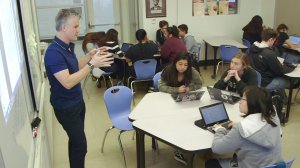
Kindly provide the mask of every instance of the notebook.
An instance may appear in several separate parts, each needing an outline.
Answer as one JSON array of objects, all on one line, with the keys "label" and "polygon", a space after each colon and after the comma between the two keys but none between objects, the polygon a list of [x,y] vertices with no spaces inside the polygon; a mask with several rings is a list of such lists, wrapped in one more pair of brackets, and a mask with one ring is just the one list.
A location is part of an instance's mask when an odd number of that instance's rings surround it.
[{"label": "notebook", "polygon": [[171,96],[175,102],[182,102],[189,101],[200,100],[203,95],[205,91],[194,91],[190,92],[184,93],[171,94]]},{"label": "notebook", "polygon": [[299,45],[300,43],[300,37],[299,36],[291,35],[290,37],[289,35],[289,40],[290,40],[292,44],[297,45]]},{"label": "notebook", "polygon": [[213,131],[211,127],[216,124],[218,124],[226,128],[227,129],[229,128],[228,125],[230,122],[230,118],[229,120],[228,114],[225,107],[223,102],[219,102],[219,103],[212,104],[205,106],[199,108],[199,109],[202,119],[198,120],[195,121],[195,125],[199,127],[213,132]]},{"label": "notebook", "polygon": [[218,88],[207,87],[207,89],[209,93],[211,99],[217,100],[227,103],[231,104],[235,104],[237,102],[241,99],[239,95],[235,93],[232,93],[228,91],[217,89]]},{"label": "notebook", "polygon": [[131,46],[133,46],[133,44],[127,43],[123,43],[121,49],[122,52],[125,53],[126,53]]}]

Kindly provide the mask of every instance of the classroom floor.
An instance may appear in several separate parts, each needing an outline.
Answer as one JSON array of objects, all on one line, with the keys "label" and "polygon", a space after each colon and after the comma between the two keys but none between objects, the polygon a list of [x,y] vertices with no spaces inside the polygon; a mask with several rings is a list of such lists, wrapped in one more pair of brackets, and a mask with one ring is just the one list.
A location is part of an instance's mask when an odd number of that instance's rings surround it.
[{"label": "classroom floor", "polygon": [[[88,80],[86,87],[87,91],[84,91],[84,95],[86,106],[85,129],[88,145],[88,151],[85,164],[87,168],[119,168],[123,167],[123,162],[117,138],[119,132],[116,130],[111,130],[107,137],[105,146],[104,153],[101,153],[101,143],[105,132],[111,125],[103,100],[103,94],[105,90],[105,87],[97,88],[94,81]],[[284,159],[288,160],[295,157],[296,159],[292,167],[300,167],[300,150],[299,146],[300,138],[299,132],[300,126],[300,113],[299,109],[300,105],[300,96],[298,96],[297,100],[292,104],[289,122],[282,128],[283,133],[282,142]],[[178,168],[185,167],[184,165],[174,160],[174,148],[159,142],[159,152],[151,150],[151,139],[147,135],[145,139],[146,163],[146,168]],[[53,168],[65,168],[69,167],[67,146],[68,140],[66,133],[53,115],[54,120],[53,125],[54,153]],[[132,168],[136,167],[136,159],[135,140],[133,140],[133,132],[127,132],[122,134],[122,141],[128,168]],[[217,81],[210,78],[212,71],[212,67],[208,67],[207,71],[201,68],[201,72],[204,80],[204,86],[212,85]],[[194,159],[193,167],[198,168],[204,167],[203,154],[197,154]],[[135,98],[137,104],[141,100],[147,89],[141,86]],[[221,68],[218,73],[217,79],[219,79],[221,72]]]}]

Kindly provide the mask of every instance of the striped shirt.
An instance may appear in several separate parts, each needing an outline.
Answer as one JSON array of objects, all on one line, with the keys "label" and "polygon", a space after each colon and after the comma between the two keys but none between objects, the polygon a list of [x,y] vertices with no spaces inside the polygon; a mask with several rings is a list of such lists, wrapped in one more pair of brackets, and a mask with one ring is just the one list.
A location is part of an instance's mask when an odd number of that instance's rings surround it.
[{"label": "striped shirt", "polygon": [[113,41],[109,41],[107,42],[106,43],[106,47],[108,48],[108,52],[110,53],[117,54],[119,57],[123,57],[124,55],[119,46],[117,42]]}]

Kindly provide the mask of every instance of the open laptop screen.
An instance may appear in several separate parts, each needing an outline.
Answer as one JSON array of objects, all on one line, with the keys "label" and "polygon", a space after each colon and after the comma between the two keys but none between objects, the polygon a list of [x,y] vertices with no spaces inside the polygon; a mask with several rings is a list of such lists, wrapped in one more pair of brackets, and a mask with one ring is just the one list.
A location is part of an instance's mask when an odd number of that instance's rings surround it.
[{"label": "open laptop screen", "polygon": [[133,44],[127,43],[123,43],[121,49],[122,52],[126,53],[128,50]]},{"label": "open laptop screen", "polygon": [[294,64],[298,64],[300,61],[300,56],[295,55],[291,54],[286,54],[284,61],[285,63]]},{"label": "open laptop screen", "polygon": [[300,37],[298,36],[291,35],[290,37],[289,35],[289,38],[292,43],[292,44],[297,45],[299,45],[300,43]]},{"label": "open laptop screen", "polygon": [[200,108],[199,109],[203,120],[206,126],[211,126],[217,123],[220,123],[228,121],[229,119],[228,115],[223,103],[216,103],[218,104],[214,104]]}]

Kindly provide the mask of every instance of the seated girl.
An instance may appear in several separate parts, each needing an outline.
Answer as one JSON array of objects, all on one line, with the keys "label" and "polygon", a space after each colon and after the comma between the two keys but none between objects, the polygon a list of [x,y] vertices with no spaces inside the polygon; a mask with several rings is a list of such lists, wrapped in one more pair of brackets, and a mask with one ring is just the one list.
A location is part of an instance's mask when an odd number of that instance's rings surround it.
[{"label": "seated girl", "polygon": [[[114,29],[109,29],[106,33],[105,37],[100,40],[100,46],[105,46],[109,48],[108,51],[109,52],[118,55],[118,57],[123,57],[124,55],[120,49],[118,41],[118,31]],[[115,63],[111,64],[111,67],[99,68],[102,70],[106,72],[113,72],[117,77],[117,79],[122,80],[124,75],[124,66],[123,61],[117,58],[114,58],[114,62]]]},{"label": "seated girl", "polygon": [[[200,78],[200,76],[197,70],[192,67],[188,53],[184,52],[185,53],[178,53],[173,62],[173,63],[166,66],[162,73],[161,78],[158,82],[158,88],[160,92],[164,92],[172,94],[175,93],[185,93],[190,91],[194,91],[200,89],[202,86],[202,82]],[[181,152],[177,150],[176,149],[174,158],[178,161],[186,165],[187,165],[187,162],[182,152]]]},{"label": "seated girl", "polygon": [[273,107],[270,93],[265,89],[254,86],[248,86],[246,87],[239,105],[240,112],[244,114],[244,119],[239,123],[233,125],[230,131],[219,125],[214,125],[213,128],[215,132],[212,147],[212,152],[219,154],[224,154],[232,152],[235,152],[234,157],[229,159],[211,159],[206,161],[205,166],[207,168],[228,168],[234,167],[247,168],[262,167],[283,161],[282,158],[281,133],[280,122]]},{"label": "seated girl", "polygon": [[192,67],[191,62],[189,56],[189,54],[185,52],[181,53],[178,53],[174,60],[172,64],[168,65],[163,71],[161,77],[162,78],[158,81],[158,85],[159,91],[169,93],[183,93],[200,89],[202,86],[202,81],[200,80],[200,76],[197,70]]},{"label": "seated girl", "polygon": [[246,55],[243,53],[239,53],[233,57],[230,64],[230,68],[226,71],[222,75],[220,80],[214,85],[214,88],[225,90],[226,88],[230,91],[240,93],[238,94],[242,95],[244,87],[249,85],[253,85],[257,86],[258,84],[258,79],[256,71],[250,67],[249,66],[249,62]]}]

